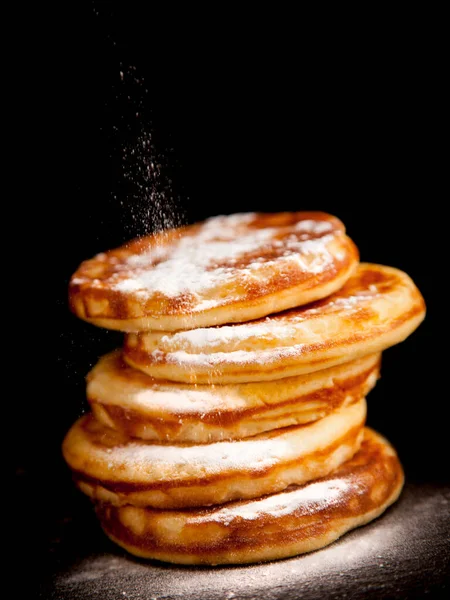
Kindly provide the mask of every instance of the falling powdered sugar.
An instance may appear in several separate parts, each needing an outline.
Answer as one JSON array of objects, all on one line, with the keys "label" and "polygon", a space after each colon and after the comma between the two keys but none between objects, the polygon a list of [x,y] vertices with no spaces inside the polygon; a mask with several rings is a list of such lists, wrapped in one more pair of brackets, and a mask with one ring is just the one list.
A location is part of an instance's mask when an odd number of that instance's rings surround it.
[{"label": "falling powdered sugar", "polygon": [[121,201],[123,208],[128,210],[131,220],[127,219],[128,225],[133,227],[135,235],[149,234],[182,225],[183,216],[172,191],[172,182],[165,173],[168,168],[168,158],[161,152],[157,151],[152,132],[141,122],[137,135],[129,142],[123,145],[122,152],[122,166],[123,176],[128,185],[125,201]]},{"label": "falling powdered sugar", "polygon": [[114,203],[118,202],[121,207],[121,221],[124,229],[130,237],[136,237],[179,226],[184,223],[184,212],[180,206],[180,197],[174,190],[173,174],[176,161],[173,148],[168,147],[163,134],[154,125],[149,102],[149,89],[146,83],[146,79],[135,65],[119,62],[117,66],[116,79],[111,83],[115,94],[111,96],[109,110],[112,120],[109,127],[109,144],[113,151],[111,158],[114,162],[113,171],[117,170],[121,176],[114,184],[112,195]]}]

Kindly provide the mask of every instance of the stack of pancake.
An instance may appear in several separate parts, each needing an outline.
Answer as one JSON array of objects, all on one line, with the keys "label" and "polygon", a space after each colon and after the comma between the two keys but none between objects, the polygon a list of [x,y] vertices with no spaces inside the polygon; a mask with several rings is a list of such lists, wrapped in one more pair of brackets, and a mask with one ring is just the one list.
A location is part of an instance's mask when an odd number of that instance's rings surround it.
[{"label": "stack of pancake", "polygon": [[78,487],[93,500],[102,528],[111,539],[135,555],[176,563],[195,564],[248,563],[291,556],[326,546],[347,531],[375,519],[401,494],[404,471],[390,442],[366,426],[366,397],[379,376],[381,352],[411,334],[425,316],[424,300],[409,276],[395,268],[359,262],[358,251],[339,219],[320,212],[277,213],[249,213],[215,217],[204,222],[144,237],[83,262],[70,281],[70,307],[79,317],[93,324],[125,332],[123,348],[101,358],[88,375],[87,396],[92,410],[73,425],[63,441],[63,453]]}]

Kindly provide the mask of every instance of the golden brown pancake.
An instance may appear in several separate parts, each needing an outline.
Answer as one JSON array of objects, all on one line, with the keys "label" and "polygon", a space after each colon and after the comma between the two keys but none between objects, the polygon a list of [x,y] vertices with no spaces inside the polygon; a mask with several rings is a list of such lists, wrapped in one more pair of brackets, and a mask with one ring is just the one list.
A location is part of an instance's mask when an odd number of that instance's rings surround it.
[{"label": "golden brown pancake", "polygon": [[79,317],[99,326],[125,331],[165,330],[169,331],[251,320],[278,311],[307,303],[327,296],[341,287],[355,269],[359,258],[357,248],[346,235],[344,226],[339,219],[321,212],[284,212],[280,213],[245,213],[211,218],[201,223],[171,230],[134,240],[120,248],[103,253],[82,263],[71,279],[69,293],[71,308]]},{"label": "golden brown pancake", "polygon": [[382,437],[370,429],[366,429],[363,443],[359,452],[328,476],[301,486],[292,486],[282,492],[254,500],[231,502],[224,506],[172,511],[150,509],[131,506],[115,507],[109,504],[97,504],[97,513],[104,531],[115,542],[134,555],[173,563],[190,564],[228,564],[251,563],[289,557],[321,548],[331,543],[348,531],[372,521],[397,499],[402,489],[404,479],[402,467],[392,446]]},{"label": "golden brown pancake", "polygon": [[151,332],[125,335],[124,358],[132,366],[154,377],[183,382],[208,383],[228,383],[273,380],[321,370],[369,354],[381,351],[402,341],[416,329],[425,316],[424,300],[414,283],[407,274],[397,269],[385,266],[365,263],[359,265],[355,273],[341,289],[327,298],[304,306],[246,323],[176,332]]},{"label": "golden brown pancake", "polygon": [[205,443],[227,439],[237,439],[255,435],[270,430],[314,421],[325,416],[349,399],[364,397],[374,386],[379,375],[380,354],[373,354],[348,363],[313,373],[284,379],[280,385],[279,381],[221,385],[196,385],[157,380],[128,366],[123,360],[120,352],[116,351],[101,358],[88,376],[87,395],[95,418],[105,425],[118,430],[129,436],[158,441],[177,442]]},{"label": "golden brown pancake", "polygon": [[366,400],[362,398],[337,409],[325,417],[311,424],[280,429],[242,440],[201,445],[170,445],[129,438],[100,424],[90,415],[82,417],[70,429],[63,443],[63,456],[74,474],[75,480],[81,490],[92,498],[118,505],[129,504],[162,508],[171,508],[219,504],[235,499],[252,498],[282,490],[294,483],[299,484],[328,474],[356,453],[361,443],[366,413]]}]

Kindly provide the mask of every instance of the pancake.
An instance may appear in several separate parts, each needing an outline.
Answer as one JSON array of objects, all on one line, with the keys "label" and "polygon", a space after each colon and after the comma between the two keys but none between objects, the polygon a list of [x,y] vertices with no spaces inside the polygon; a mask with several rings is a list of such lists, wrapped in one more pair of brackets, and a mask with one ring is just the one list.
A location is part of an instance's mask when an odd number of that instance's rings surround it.
[{"label": "pancake", "polygon": [[407,274],[395,268],[367,263],[362,263],[343,287],[329,297],[313,303],[248,323],[227,325],[211,328],[199,328],[192,331],[132,333],[125,336],[124,359],[132,366],[155,377],[183,382],[208,383],[230,383],[272,380],[313,372],[356,359],[365,355],[381,351],[402,341],[414,331],[425,316],[425,304],[420,292]]},{"label": "pancake", "polygon": [[87,396],[96,419],[107,426],[120,431],[129,436],[158,441],[204,443],[226,439],[238,439],[255,435],[265,431],[314,421],[327,415],[350,398],[364,397],[374,386],[379,375],[381,354],[373,354],[348,363],[310,374],[283,379],[281,386],[279,381],[221,385],[196,385],[157,380],[128,366],[123,360],[120,352],[116,351],[101,358],[88,375]]},{"label": "pancake", "polygon": [[70,429],[63,442],[63,455],[74,475],[74,480],[82,491],[94,499],[118,505],[129,504],[162,508],[172,508],[218,504],[235,499],[252,498],[282,490],[294,483],[299,484],[328,474],[356,453],[361,443],[366,413],[366,400],[362,398],[337,409],[327,416],[311,424],[288,427],[238,441],[220,442],[204,445],[168,445],[129,438],[100,424],[90,415],[82,417]]},{"label": "pancake", "polygon": [[322,479],[300,486],[293,486],[282,492],[254,500],[233,502],[224,506],[176,511],[168,511],[130,506],[116,507],[109,504],[97,504],[96,511],[105,532],[113,541],[136,556],[183,564],[234,564],[251,563],[289,557],[319,549],[331,543],[348,531],[371,521],[383,513],[398,497],[402,489],[404,479],[402,467],[393,448],[386,440],[370,429],[366,429],[363,443],[359,452],[335,471]]},{"label": "pancake", "polygon": [[355,269],[359,258],[357,248],[345,233],[345,227],[339,219],[321,212],[285,212],[281,213],[246,213],[215,217],[200,223],[140,238],[114,250],[102,253],[82,263],[72,277],[69,286],[70,307],[77,316],[96,325],[121,331],[172,330],[188,329],[249,320],[325,297],[340,288]]}]

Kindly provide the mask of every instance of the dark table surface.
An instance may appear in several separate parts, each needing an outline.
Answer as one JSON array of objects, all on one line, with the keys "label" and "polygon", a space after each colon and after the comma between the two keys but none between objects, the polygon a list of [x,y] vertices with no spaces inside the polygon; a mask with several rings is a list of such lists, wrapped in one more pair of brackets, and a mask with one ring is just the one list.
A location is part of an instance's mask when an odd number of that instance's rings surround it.
[{"label": "dark table surface", "polygon": [[40,571],[40,597],[49,600],[114,599],[170,599],[197,600],[266,599],[270,600],[302,598],[306,599],[429,598],[450,597],[450,484],[407,483],[398,502],[376,521],[349,533],[327,548],[299,557],[263,564],[232,567],[183,567],[136,559],[109,541],[100,528],[89,502],[76,491],[69,492],[64,505],[55,506],[51,528],[47,530],[47,541]]}]

